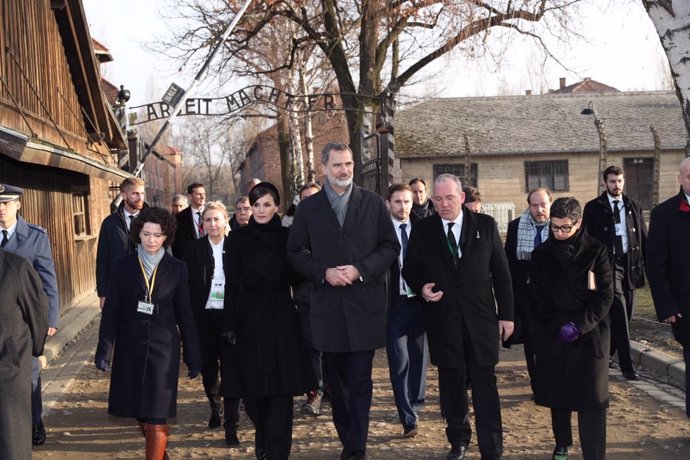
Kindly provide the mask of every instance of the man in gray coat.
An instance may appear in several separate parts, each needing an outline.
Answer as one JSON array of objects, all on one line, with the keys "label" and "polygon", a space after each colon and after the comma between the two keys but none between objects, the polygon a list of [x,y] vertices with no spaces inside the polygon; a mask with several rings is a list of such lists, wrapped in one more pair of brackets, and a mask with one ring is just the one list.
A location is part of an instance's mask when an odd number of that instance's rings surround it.
[{"label": "man in gray coat", "polygon": [[[6,184],[0,184],[0,245],[5,251],[22,257],[29,261],[40,277],[42,289],[49,301],[48,336],[52,336],[58,331],[59,307],[59,300],[57,279],[52,255],[51,246],[46,229],[28,222],[18,215],[18,211],[21,207],[21,197],[24,189]],[[33,358],[31,407],[32,421],[32,445],[43,445],[46,438],[46,431],[42,419],[42,403],[40,365],[38,359]]]},{"label": "man in gray coat", "polygon": [[375,349],[386,345],[386,277],[388,268],[396,261],[400,246],[386,207],[382,198],[352,183],[354,164],[351,150],[343,143],[335,142],[325,145],[321,158],[323,174],[327,177],[323,189],[299,205],[294,218],[287,247],[288,262],[300,273],[314,283],[311,299],[311,319],[313,346],[322,351],[331,386],[333,420],[343,447],[340,459],[365,459],[368,430],[368,419],[372,396],[372,366]]},{"label": "man in gray coat", "polygon": [[[0,249],[0,367],[2,371],[0,375],[0,459],[30,460],[32,455],[31,450],[31,391],[30,386],[32,369],[31,356],[41,356],[48,327],[48,302],[38,275],[26,259]],[[0,202],[0,209],[4,208]]]}]

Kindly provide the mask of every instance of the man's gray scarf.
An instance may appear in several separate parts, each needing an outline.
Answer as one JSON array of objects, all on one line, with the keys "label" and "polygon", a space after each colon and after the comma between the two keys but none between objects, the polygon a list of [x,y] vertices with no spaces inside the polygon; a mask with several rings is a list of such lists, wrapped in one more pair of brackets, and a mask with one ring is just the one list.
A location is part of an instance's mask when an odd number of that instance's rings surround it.
[{"label": "man's gray scarf", "polygon": [[[534,241],[536,234],[536,224],[533,219],[528,208],[521,216],[518,225],[517,235],[516,254],[517,260],[530,260],[532,251],[534,250]],[[542,229],[541,240],[543,243],[548,239],[549,233],[549,226],[547,221]]]},{"label": "man's gray scarf", "polygon": [[333,210],[341,227],[343,226],[347,212],[349,201],[353,188],[353,184],[351,183],[347,190],[343,194],[339,195],[335,192],[327,179],[326,178],[324,190]]},{"label": "man's gray scarf", "polygon": [[157,253],[152,255],[146,252],[140,243],[137,248],[139,258],[143,266],[147,276],[149,278],[151,277],[154,270],[163,257],[165,253],[165,248],[161,247]]}]

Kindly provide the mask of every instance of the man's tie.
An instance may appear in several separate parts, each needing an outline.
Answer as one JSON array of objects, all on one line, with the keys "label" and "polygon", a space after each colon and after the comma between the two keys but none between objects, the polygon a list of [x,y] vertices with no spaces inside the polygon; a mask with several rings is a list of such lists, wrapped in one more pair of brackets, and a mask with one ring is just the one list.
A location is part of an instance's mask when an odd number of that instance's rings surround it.
[{"label": "man's tie", "polygon": [[545,225],[536,225],[536,234],[534,240],[534,248],[536,249],[542,242],[541,236],[542,234],[543,229]]},{"label": "man's tie", "polygon": [[458,245],[455,236],[452,231],[452,228],[455,222],[450,222],[446,225],[448,225],[447,238],[450,251],[453,256],[455,262],[457,262],[458,256]]},{"label": "man's tie", "polygon": [[[622,257],[624,253],[623,250],[622,236],[617,234],[616,233],[614,243],[614,252],[617,257]],[[619,200],[613,200],[614,207],[613,210],[614,217],[614,221],[617,227],[621,223],[619,203]]]},{"label": "man's tie", "polygon": [[401,233],[401,237],[403,256],[403,260],[406,256],[408,243],[408,236],[406,230],[407,224],[402,222],[399,226]]},{"label": "man's tie", "polygon": [[8,231],[3,229],[2,231],[3,235],[3,236],[2,240],[0,244],[0,248],[4,248],[8,242]]},{"label": "man's tie", "polygon": [[201,216],[201,212],[197,212],[198,220],[197,229],[198,227],[198,233],[199,237],[205,236],[204,235],[204,231],[203,224]]},{"label": "man's tie", "polygon": [[128,230],[131,230],[131,225],[133,220],[135,216],[133,215],[129,215],[128,218],[127,224]]}]

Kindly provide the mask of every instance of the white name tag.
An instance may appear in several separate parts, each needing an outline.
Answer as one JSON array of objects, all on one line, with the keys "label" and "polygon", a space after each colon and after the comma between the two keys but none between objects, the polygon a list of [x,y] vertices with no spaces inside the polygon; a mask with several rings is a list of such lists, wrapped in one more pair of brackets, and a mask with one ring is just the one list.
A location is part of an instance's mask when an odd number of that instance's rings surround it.
[{"label": "white name tag", "polygon": [[623,236],[624,234],[624,227],[622,223],[619,223],[615,224],[615,235],[618,236]]},{"label": "white name tag", "polygon": [[143,301],[139,301],[138,303],[137,310],[138,312],[150,315],[152,315],[154,310],[154,304],[145,302]]}]

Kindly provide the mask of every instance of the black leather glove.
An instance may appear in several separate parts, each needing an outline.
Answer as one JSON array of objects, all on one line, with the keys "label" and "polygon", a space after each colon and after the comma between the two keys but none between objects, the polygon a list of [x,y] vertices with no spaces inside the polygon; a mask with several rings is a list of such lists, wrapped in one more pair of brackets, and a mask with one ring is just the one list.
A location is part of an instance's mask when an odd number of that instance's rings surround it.
[{"label": "black leather glove", "polygon": [[224,342],[229,345],[235,345],[236,341],[236,336],[234,331],[229,331],[221,334],[221,336]]},{"label": "black leather glove", "polygon": [[200,373],[200,369],[193,369],[188,371],[188,376],[190,379],[195,379]]},{"label": "black leather glove", "polygon": [[96,355],[95,360],[95,364],[96,368],[100,370],[105,372],[110,364],[108,360],[101,356]]}]

